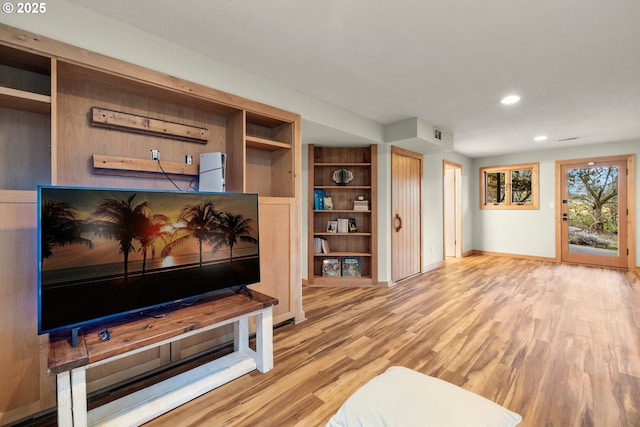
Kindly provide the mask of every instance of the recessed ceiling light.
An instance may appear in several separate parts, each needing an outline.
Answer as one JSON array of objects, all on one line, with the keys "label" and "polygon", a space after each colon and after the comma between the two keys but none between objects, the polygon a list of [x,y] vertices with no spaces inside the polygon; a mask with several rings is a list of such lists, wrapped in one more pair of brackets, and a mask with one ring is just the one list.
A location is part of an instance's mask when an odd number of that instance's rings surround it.
[{"label": "recessed ceiling light", "polygon": [[520,100],[520,97],[516,95],[510,95],[508,96],[507,96],[500,101],[503,104],[508,105],[516,103]]},{"label": "recessed ceiling light", "polygon": [[534,138],[534,141],[538,141],[538,142],[547,140],[549,138],[545,135],[539,135]]}]

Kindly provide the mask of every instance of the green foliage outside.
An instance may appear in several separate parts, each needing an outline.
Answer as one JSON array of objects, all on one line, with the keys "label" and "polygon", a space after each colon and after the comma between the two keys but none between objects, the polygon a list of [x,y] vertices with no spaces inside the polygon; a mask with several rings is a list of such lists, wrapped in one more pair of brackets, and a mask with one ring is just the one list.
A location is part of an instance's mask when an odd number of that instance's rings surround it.
[{"label": "green foliage outside", "polygon": [[611,167],[597,167],[585,169],[573,169],[568,172],[569,203],[568,208],[570,230],[569,235],[570,243],[586,246],[611,249],[617,249],[618,215],[618,169]]}]

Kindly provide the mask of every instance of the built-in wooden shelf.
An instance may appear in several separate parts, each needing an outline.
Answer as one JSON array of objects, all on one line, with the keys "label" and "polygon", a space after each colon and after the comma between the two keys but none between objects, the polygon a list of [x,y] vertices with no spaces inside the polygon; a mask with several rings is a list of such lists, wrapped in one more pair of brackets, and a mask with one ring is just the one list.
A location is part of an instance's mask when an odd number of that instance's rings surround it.
[{"label": "built-in wooden shelf", "polygon": [[371,210],[356,210],[350,209],[352,210],[346,209],[326,209],[324,210],[313,210],[313,213],[371,213]]},{"label": "built-in wooden shelf", "polygon": [[315,163],[316,168],[317,167],[370,167],[372,163],[358,162],[345,162],[347,163],[342,162],[338,163],[332,162],[323,162],[321,163]]},{"label": "built-in wooden shelf", "polygon": [[46,114],[50,113],[51,107],[51,96],[0,86],[0,107],[11,108],[32,112]]},{"label": "built-in wooden shelf", "polygon": [[357,232],[338,233],[330,232],[314,232],[314,236],[366,236],[371,236],[371,233]]},{"label": "built-in wooden shelf", "polygon": [[371,257],[372,253],[360,252],[335,251],[335,252],[331,251],[333,252],[325,253],[315,253],[314,255],[318,257],[329,257],[329,258],[346,256],[351,257]]},{"label": "built-in wooden shelf", "polygon": [[359,189],[369,189],[373,188],[371,186],[357,185],[346,185],[342,186],[336,185],[323,185],[321,186],[314,186],[314,189],[336,189],[340,190]]},{"label": "built-in wooden shelf", "polygon": [[371,276],[354,277],[344,278],[340,277],[322,276],[314,276],[313,280],[315,286],[322,286],[343,287],[347,288],[354,287],[374,287]]},{"label": "built-in wooden shelf", "polygon": [[248,148],[266,151],[274,151],[282,149],[290,149],[292,145],[264,138],[253,136],[247,135],[245,140]]},{"label": "built-in wooden shelf", "polygon": [[[377,214],[376,210],[377,176],[377,146],[355,147],[322,147],[309,144],[309,201],[308,232],[309,236],[308,281],[309,286],[377,286]],[[361,276],[323,276],[323,260],[330,258],[353,258],[360,257],[359,267]],[[326,231],[327,221],[347,217],[356,220],[357,232],[332,233]],[[349,168],[353,174],[352,181],[344,185],[337,185],[333,179],[334,170],[339,168]],[[315,190],[325,190],[325,197],[332,197],[333,209],[316,209]],[[370,210],[353,210],[354,204],[361,196],[369,202]],[[329,253],[315,253],[318,238],[324,239],[323,246],[331,249]]]},{"label": "built-in wooden shelf", "polygon": [[199,168],[197,164],[193,164],[189,165],[184,163],[170,162],[163,161],[160,163],[154,160],[131,158],[94,154],[93,157],[93,168],[108,171],[128,171],[133,174],[146,173],[165,173],[178,176],[182,175],[190,178],[199,174]]}]

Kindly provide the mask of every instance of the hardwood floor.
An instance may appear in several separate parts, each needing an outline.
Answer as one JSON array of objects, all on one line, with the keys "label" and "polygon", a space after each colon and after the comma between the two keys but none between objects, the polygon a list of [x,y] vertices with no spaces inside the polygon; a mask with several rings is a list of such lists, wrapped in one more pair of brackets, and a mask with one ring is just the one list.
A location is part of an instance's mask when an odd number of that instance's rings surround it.
[{"label": "hardwood floor", "polygon": [[147,426],[322,426],[350,394],[373,377],[393,365],[401,365],[448,381],[484,396],[521,414],[524,419],[521,426],[533,427],[552,426],[640,426],[640,278],[637,273],[484,255],[468,257],[391,288],[303,288],[304,306],[308,320],[300,324],[280,327],[274,334],[275,368],[267,374],[254,372],[219,388],[150,422]]}]

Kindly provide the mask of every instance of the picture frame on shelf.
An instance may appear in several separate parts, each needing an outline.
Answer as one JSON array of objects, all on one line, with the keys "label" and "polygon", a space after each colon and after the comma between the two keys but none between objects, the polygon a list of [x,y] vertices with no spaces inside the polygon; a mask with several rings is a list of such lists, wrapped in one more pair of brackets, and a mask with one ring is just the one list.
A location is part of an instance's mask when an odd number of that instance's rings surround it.
[{"label": "picture frame on shelf", "polygon": [[338,225],[338,221],[336,220],[329,220],[327,223],[327,225],[326,232],[333,233],[337,233]]}]

